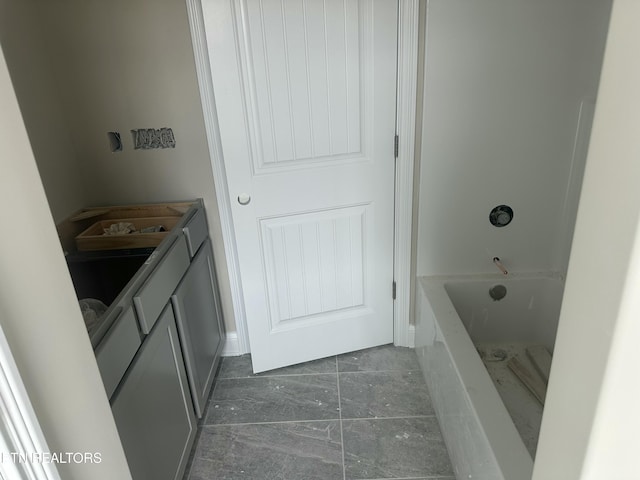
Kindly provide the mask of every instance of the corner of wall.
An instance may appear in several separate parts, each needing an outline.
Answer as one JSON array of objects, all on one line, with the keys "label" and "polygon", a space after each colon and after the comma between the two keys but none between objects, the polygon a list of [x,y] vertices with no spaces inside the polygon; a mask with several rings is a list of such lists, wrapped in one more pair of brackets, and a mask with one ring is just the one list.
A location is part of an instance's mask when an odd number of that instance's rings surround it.
[{"label": "corner of wall", "polygon": [[65,110],[59,98],[55,81],[51,69],[50,58],[45,49],[47,45],[46,30],[43,25],[35,2],[30,1],[18,2],[7,1],[0,22],[1,42],[32,149],[38,166],[39,174],[46,192],[50,210],[55,221],[60,221],[74,211],[84,206],[85,196],[85,186],[78,167],[75,149],[72,143]]}]

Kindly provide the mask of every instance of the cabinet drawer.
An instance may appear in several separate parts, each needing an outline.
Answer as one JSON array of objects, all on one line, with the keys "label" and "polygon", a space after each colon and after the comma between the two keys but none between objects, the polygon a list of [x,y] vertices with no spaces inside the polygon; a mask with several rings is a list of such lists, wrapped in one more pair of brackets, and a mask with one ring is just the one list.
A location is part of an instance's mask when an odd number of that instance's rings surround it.
[{"label": "cabinet drawer", "polygon": [[167,303],[171,295],[189,266],[190,260],[185,239],[182,235],[172,245],[146,280],[133,299],[141,330],[144,334],[148,334]]},{"label": "cabinet drawer", "polygon": [[105,388],[108,397],[110,397],[116,388],[135,355],[141,344],[141,340],[136,319],[132,307],[128,306],[124,310],[120,307],[118,316],[95,351],[97,362]]},{"label": "cabinet drawer", "polygon": [[197,252],[200,246],[208,236],[208,230],[204,208],[200,208],[195,213],[188,221],[183,229],[184,234],[186,239],[190,257],[193,258]]}]

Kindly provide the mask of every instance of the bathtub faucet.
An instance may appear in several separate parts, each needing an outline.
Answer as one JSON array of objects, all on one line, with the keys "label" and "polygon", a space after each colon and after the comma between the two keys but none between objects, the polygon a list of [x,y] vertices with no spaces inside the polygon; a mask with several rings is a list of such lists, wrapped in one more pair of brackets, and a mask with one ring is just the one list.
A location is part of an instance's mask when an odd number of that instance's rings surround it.
[{"label": "bathtub faucet", "polygon": [[505,275],[509,274],[507,270],[501,262],[499,257],[493,257],[493,262],[501,272]]}]

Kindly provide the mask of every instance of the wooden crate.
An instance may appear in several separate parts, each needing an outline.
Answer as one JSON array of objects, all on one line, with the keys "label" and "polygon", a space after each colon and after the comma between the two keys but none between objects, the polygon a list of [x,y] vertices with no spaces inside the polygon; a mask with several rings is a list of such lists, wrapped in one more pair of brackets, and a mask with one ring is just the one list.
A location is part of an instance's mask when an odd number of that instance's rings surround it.
[{"label": "wooden crate", "polygon": [[[102,220],[95,222],[91,226],[75,237],[76,247],[78,251],[89,251],[157,247],[173,228],[180,220],[181,216],[166,216],[162,217],[154,217],[126,218]],[[122,235],[105,235],[104,231],[112,225],[121,222],[130,223],[134,225],[136,232]],[[139,230],[156,225],[161,225],[167,230],[163,232],[143,233],[138,233]]]}]

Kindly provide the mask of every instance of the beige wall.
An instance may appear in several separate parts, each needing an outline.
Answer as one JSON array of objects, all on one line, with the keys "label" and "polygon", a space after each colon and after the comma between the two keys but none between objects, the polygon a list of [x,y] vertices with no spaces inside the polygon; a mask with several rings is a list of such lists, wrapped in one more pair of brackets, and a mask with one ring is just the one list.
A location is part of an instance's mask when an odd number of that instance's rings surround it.
[{"label": "beige wall", "polygon": [[62,464],[58,466],[61,478],[71,480],[127,479],[131,478],[80,311],[59,244],[45,195],[10,81],[4,57],[0,51],[0,140],[3,150],[0,160],[0,202],[4,205],[0,212],[0,224],[5,226],[0,239],[0,322],[46,440],[52,452],[99,452],[103,461],[99,464]]},{"label": "beige wall", "polygon": [[[47,195],[56,220],[81,206],[112,204],[176,201],[202,197],[207,209],[227,331],[235,331],[233,309],[211,166],[198,87],[185,1],[179,0],[115,0],[107,2],[95,0],[63,0],[52,2],[41,0],[1,0],[12,6],[3,21],[8,25],[13,22],[19,9],[22,16],[30,14],[29,25],[7,30],[2,39],[4,43],[15,46],[10,67]],[[172,127],[176,138],[176,149],[134,150],[131,129]],[[110,151],[107,135],[109,131],[119,131],[124,141],[124,151],[116,154]],[[62,161],[47,150],[53,145],[67,154]],[[46,120],[41,121],[39,105],[50,106]],[[39,127],[53,124],[54,130]]]},{"label": "beige wall", "polygon": [[635,0],[615,0],[613,8],[589,153],[586,168],[547,398],[534,471],[534,480],[568,480],[629,479],[638,478],[638,432],[640,428],[640,387],[638,383],[638,340],[640,336],[640,303],[638,293],[640,277],[640,137],[637,132],[640,121],[640,67],[635,49],[629,47],[640,43],[640,31],[636,25],[640,14],[640,4]]},{"label": "beige wall", "polygon": [[57,90],[53,81],[50,59],[43,49],[45,39],[42,35],[42,30],[36,20],[36,9],[33,1],[7,0],[0,0],[0,43],[3,49],[31,143],[38,165],[53,216],[56,221],[60,221],[85,203],[85,189],[83,179],[76,163],[76,155],[65,113]]}]

